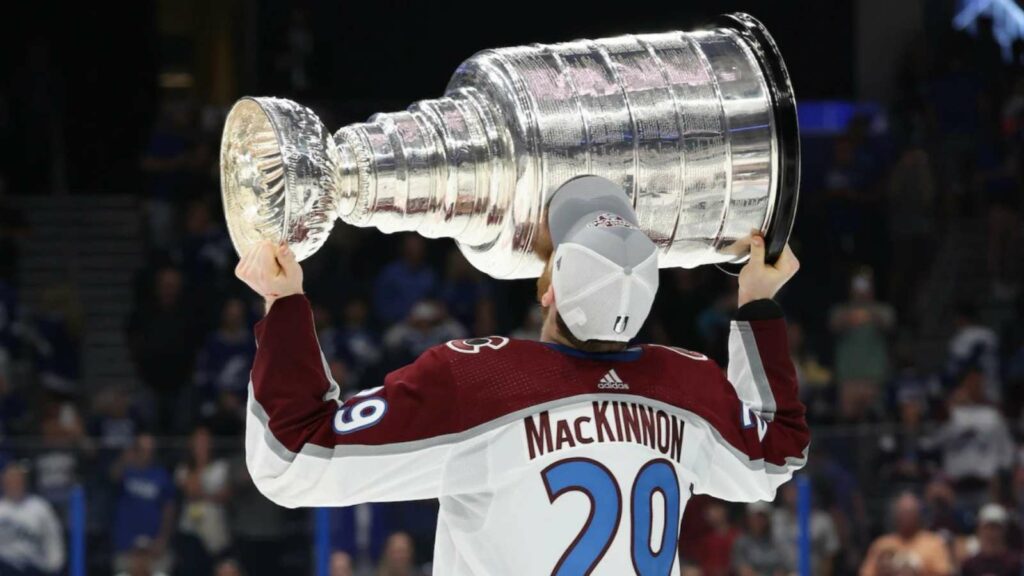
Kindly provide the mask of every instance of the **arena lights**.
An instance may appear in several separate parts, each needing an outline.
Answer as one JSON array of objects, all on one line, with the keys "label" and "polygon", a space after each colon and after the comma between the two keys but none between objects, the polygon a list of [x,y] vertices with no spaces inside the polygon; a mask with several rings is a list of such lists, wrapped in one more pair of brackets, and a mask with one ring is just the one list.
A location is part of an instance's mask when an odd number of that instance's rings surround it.
[{"label": "arena lights", "polygon": [[976,21],[982,17],[990,17],[993,21],[993,33],[996,40],[1001,46],[1005,60],[1010,60],[1012,53],[1012,44],[1015,40],[1024,37],[1024,11],[1012,0],[961,0],[959,9],[953,20],[954,27],[959,30],[976,31]]}]

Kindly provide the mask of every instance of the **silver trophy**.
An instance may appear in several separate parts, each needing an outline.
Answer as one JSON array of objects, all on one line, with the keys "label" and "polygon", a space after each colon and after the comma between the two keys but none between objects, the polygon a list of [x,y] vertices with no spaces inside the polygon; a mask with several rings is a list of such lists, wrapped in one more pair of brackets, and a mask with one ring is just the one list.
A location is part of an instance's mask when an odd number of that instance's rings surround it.
[{"label": "silver trophy", "polygon": [[468,261],[494,278],[538,277],[545,263],[533,252],[549,194],[576,175],[595,174],[619,183],[631,197],[643,228],[660,248],[660,267],[739,263],[746,259],[751,232],[765,233],[770,258],[777,256],[787,242],[795,214],[799,183],[799,144],[795,104],[789,78],[776,45],[762,24],[746,14],[731,14],[707,30],[635,35],[487,50],[477,53],[458,68],[441,98],[416,102],[407,111],[375,114],[367,122],[344,127],[331,135],[312,111],[292,101],[275,98],[244,98],[235,104],[226,120],[221,151],[222,194],[230,235],[239,254],[260,240],[287,241],[300,260],[310,256],[324,243],[337,218],[357,227],[373,226],[385,232],[414,231],[426,237],[454,237]]}]

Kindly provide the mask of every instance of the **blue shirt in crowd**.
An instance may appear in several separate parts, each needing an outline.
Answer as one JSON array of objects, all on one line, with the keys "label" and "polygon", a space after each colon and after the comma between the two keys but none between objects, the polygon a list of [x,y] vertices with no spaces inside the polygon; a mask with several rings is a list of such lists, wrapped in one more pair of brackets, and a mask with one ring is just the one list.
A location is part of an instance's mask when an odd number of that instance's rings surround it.
[{"label": "blue shirt in crowd", "polygon": [[144,536],[153,540],[159,536],[164,506],[174,498],[174,488],[169,473],[160,466],[153,465],[143,468],[126,468],[120,486],[120,491],[116,507],[114,523],[114,545],[117,553],[131,549],[138,538]]},{"label": "blue shirt in crowd", "polygon": [[406,318],[413,305],[423,299],[433,296],[437,288],[437,276],[431,268],[424,265],[412,269],[405,261],[397,261],[382,269],[376,280],[373,304],[376,317],[386,325],[393,324]]},{"label": "blue shirt in crowd", "polygon": [[221,392],[227,391],[244,397],[246,392],[255,351],[255,341],[249,332],[237,337],[228,337],[218,331],[208,337],[197,359],[196,376],[196,384],[205,396],[215,397]]}]

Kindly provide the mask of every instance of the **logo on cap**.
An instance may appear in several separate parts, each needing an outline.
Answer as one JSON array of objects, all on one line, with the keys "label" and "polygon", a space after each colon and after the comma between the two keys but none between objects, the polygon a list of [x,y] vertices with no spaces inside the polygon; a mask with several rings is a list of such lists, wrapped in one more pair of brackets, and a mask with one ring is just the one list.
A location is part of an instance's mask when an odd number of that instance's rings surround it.
[{"label": "logo on cap", "polygon": [[602,213],[595,218],[589,225],[588,227],[597,227],[614,228],[619,227],[632,229],[634,226],[617,214],[607,213]]},{"label": "logo on cap", "polygon": [[618,334],[624,333],[629,321],[629,315],[626,316],[617,316],[613,327],[613,331]]}]

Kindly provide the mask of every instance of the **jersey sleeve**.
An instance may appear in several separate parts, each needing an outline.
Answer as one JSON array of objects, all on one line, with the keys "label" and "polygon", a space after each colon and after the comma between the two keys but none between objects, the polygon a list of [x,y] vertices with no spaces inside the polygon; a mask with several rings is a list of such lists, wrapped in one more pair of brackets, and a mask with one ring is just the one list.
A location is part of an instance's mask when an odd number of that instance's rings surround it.
[{"label": "jersey sleeve", "polygon": [[716,409],[724,413],[715,418],[710,464],[694,490],[730,501],[773,500],[778,487],[790,479],[793,473],[805,464],[810,437],[803,404],[800,402],[796,372],[789,352],[787,331],[781,308],[772,300],[758,300],[742,307],[731,325],[727,376],[721,376],[719,385],[724,391]]},{"label": "jersey sleeve", "polygon": [[256,487],[271,500],[285,507],[314,506],[345,506],[363,502],[423,499],[441,496],[441,472],[453,443],[450,435],[457,429],[457,414],[451,371],[441,348],[430,349],[412,364],[388,374],[383,385],[362,392],[344,402],[339,398],[340,388],[332,378],[319,345],[308,300],[301,294],[277,300],[255,327],[257,350],[251,375],[246,428],[246,462]]}]

